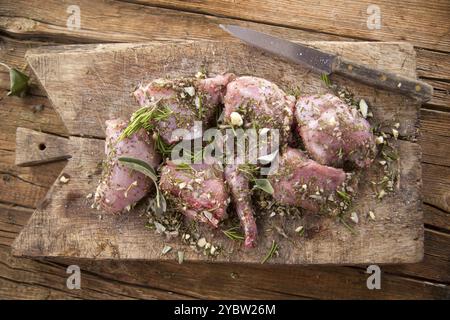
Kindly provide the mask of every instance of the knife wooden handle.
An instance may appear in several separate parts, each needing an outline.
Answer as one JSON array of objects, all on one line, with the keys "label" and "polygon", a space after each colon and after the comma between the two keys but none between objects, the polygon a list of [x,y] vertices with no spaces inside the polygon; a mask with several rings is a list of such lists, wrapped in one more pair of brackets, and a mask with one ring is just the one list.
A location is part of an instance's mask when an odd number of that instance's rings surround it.
[{"label": "knife wooden handle", "polygon": [[374,69],[364,66],[356,64],[351,61],[338,57],[333,66],[333,72],[362,82],[379,88],[391,91],[399,92],[403,94],[420,100],[423,102],[429,101],[431,99],[433,92],[433,87],[424,82],[380,70]]}]

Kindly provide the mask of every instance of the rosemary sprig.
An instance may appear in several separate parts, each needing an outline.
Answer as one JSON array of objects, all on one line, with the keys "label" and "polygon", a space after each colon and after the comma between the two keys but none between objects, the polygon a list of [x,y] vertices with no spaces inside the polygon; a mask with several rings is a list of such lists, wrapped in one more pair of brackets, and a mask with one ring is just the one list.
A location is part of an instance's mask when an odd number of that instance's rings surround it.
[{"label": "rosemary sprig", "polygon": [[156,149],[160,152],[161,155],[166,156],[170,155],[172,151],[173,147],[174,146],[166,143],[165,143],[159,134],[157,134],[156,141],[155,140],[156,145]]},{"label": "rosemary sprig", "polygon": [[236,231],[236,229],[239,229],[239,227],[234,227],[227,230],[222,230],[222,231],[225,235],[226,236],[230,239],[234,241],[242,241],[244,240],[244,236]]},{"label": "rosemary sprig", "polygon": [[135,133],[142,128],[148,131],[152,130],[154,128],[153,121],[160,121],[165,120],[174,112],[166,106],[160,106],[159,101],[150,106],[146,106],[142,107],[133,113],[131,117],[128,125],[119,137],[119,141],[125,138],[130,136]]},{"label": "rosemary sprig", "polygon": [[353,235],[356,235],[356,232],[353,227],[352,227],[345,221],[343,217],[339,217],[339,222],[343,224],[345,228],[346,227]]},{"label": "rosemary sprig", "polygon": [[261,263],[263,264],[273,257],[273,255],[277,252],[279,247],[277,243],[273,240],[272,241],[272,245],[269,251],[265,257],[262,261]]}]

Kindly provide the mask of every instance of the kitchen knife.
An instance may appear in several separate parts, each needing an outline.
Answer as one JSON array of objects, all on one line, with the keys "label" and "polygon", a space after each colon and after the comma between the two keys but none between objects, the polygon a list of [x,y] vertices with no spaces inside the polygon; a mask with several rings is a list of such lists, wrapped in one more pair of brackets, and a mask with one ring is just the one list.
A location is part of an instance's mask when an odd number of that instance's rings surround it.
[{"label": "kitchen knife", "polygon": [[295,43],[250,29],[232,25],[219,25],[222,29],[250,45],[300,64],[304,65],[316,72],[323,74],[339,74],[378,88],[398,92],[425,102],[431,99],[433,92],[433,88],[427,83],[403,76],[381,70],[371,68],[346,59],[338,55],[327,53],[317,49],[300,44]]}]

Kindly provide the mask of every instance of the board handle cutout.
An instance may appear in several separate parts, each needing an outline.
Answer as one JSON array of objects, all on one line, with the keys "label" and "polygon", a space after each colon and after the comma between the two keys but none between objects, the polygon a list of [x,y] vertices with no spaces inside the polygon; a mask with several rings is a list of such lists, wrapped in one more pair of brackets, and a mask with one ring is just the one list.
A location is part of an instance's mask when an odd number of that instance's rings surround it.
[{"label": "board handle cutout", "polygon": [[15,164],[18,166],[32,166],[55,161],[64,160],[70,158],[71,156],[69,152],[69,139],[62,137],[33,130],[25,128],[18,127],[16,133],[16,143]]}]

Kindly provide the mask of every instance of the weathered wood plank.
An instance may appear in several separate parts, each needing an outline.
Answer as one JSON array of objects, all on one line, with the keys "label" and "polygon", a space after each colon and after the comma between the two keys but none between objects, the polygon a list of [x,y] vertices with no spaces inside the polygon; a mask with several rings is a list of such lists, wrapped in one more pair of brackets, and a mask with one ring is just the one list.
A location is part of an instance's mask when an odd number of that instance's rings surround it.
[{"label": "weathered wood plank", "polygon": [[428,203],[438,208],[447,212],[450,212],[450,167],[433,165],[426,163],[422,163],[422,170],[423,174],[422,177],[424,186],[432,186],[432,188],[423,188],[423,196],[424,202]]},{"label": "weathered wood plank", "polygon": [[424,211],[424,222],[427,226],[428,225],[449,231],[450,231],[450,213],[441,210],[432,206],[425,204],[423,205]]},{"label": "weathered wood plank", "polygon": [[16,159],[15,164],[18,166],[29,166],[63,160],[70,158],[69,145],[69,140],[66,138],[50,134],[48,134],[20,127],[18,127],[16,133]]},{"label": "weathered wood plank", "polygon": [[[164,76],[192,75],[204,65],[211,74],[227,71],[255,75],[269,79],[285,88],[301,85],[304,95],[324,89],[319,77],[298,66],[237,43],[197,42],[162,46],[153,44],[68,46],[32,50],[28,55],[28,60],[72,135],[103,137],[102,123],[108,118],[130,115],[132,102],[127,89],[136,83]],[[84,196],[93,191],[98,175],[98,165],[103,158],[101,140],[69,138],[75,148],[63,174],[72,178],[67,186],[55,183],[52,192],[13,246],[16,254],[131,259],[165,259],[170,257],[161,256],[162,240],[157,236],[145,238],[142,219],[131,213],[128,218],[105,216],[99,221]],[[418,144],[401,141],[399,147],[401,162],[400,191],[379,205],[371,194],[369,180],[362,184],[361,200],[354,210],[363,212],[375,207],[378,219],[374,222],[364,221],[358,227],[362,231],[349,242],[346,228],[332,219],[321,221],[321,227],[329,232],[322,232],[311,241],[307,239],[294,244],[284,239],[276,240],[286,248],[273,263],[347,263],[376,262],[413,262],[422,258],[422,217],[418,205],[420,176]],[[310,44],[371,65],[372,63],[412,77],[415,73],[414,53],[412,47],[404,44],[374,43],[317,42]],[[351,88],[358,98],[364,98],[371,106],[375,122],[401,121],[400,134],[406,138],[414,137],[418,123],[418,104],[402,96],[376,90],[359,83],[337,78],[333,79]],[[263,227],[260,232],[260,244],[257,250],[243,253],[240,249],[231,255],[218,256],[217,261],[261,262],[271,242],[270,230]],[[369,244],[380,237],[386,249],[375,248]],[[187,252],[186,259],[205,259],[203,255]],[[226,253],[231,249],[230,242],[221,242]],[[219,232],[214,235],[217,242],[225,237]],[[70,231],[63,226],[70,220]],[[367,177],[376,174],[373,167]],[[39,221],[41,228],[31,227]],[[265,219],[261,217],[259,221],[263,226]],[[173,246],[178,248],[179,244],[174,241]],[[55,237],[64,241],[53,241]],[[398,209],[398,203],[404,204]]]},{"label": "weathered wood plank", "polygon": [[[92,262],[88,261],[60,259],[52,261],[35,261],[9,256],[8,242],[0,246],[0,259],[4,264],[0,268],[1,279],[4,289],[0,289],[1,297],[32,298],[165,298],[187,297],[228,299],[245,298],[249,299],[260,298],[397,298],[413,299],[424,298],[445,298],[450,288],[429,282],[425,284],[419,281],[406,278],[402,275],[426,278],[437,283],[445,283],[450,281],[448,272],[449,256],[442,253],[441,247],[449,246],[450,236],[426,230],[425,260],[421,263],[398,266],[383,266],[382,289],[378,293],[365,288],[366,275],[360,268],[334,267],[313,267],[259,266],[214,264],[214,268],[209,264],[179,264],[170,262],[158,263],[132,262],[121,262],[119,266],[116,262],[100,261]],[[8,229],[17,234],[30,215],[30,210],[0,205],[0,229]],[[78,264],[82,269],[82,290],[66,290],[65,285],[66,274],[65,269],[68,264]],[[317,283],[326,283],[327,290],[320,290]]]},{"label": "weathered wood plank", "polygon": [[[434,58],[432,57],[439,53],[426,50],[422,50],[418,52],[418,75],[433,78],[437,77],[439,78],[444,77],[444,79],[448,77],[449,72],[445,72],[446,65],[444,61],[448,61],[449,55],[445,54],[438,58]],[[102,32],[101,28],[99,28],[93,32],[85,31],[83,36],[75,37],[71,38],[71,35],[67,36],[67,29],[65,34],[65,30],[60,31],[60,35],[52,34],[52,25],[48,24],[42,29],[42,33],[43,37],[51,38],[58,41],[60,40],[65,41],[92,42],[94,37],[98,37],[99,41],[108,41],[108,32]],[[7,296],[14,291],[18,295],[23,294],[23,298],[30,297],[28,298],[33,298],[33,293],[37,286],[32,284],[24,290],[20,290],[17,286],[11,286],[9,291],[5,285],[6,295]],[[11,33],[19,35],[23,32],[30,36],[40,38],[41,36],[40,31],[34,33],[27,31],[27,28],[21,29],[17,28]],[[318,37],[325,37],[322,39],[327,39],[331,40],[336,38],[332,35],[315,34],[314,32],[309,32],[305,32],[306,36],[310,35],[310,39],[318,39]],[[127,16],[123,15],[122,17],[116,17],[119,23],[127,24],[127,20],[133,19],[135,17],[132,15]],[[23,55],[15,57],[14,55],[11,61],[22,61],[14,65],[21,66],[23,62]],[[431,73],[427,74],[421,73],[423,68],[420,67],[423,66],[426,71],[428,66],[433,65],[430,63],[435,63],[434,68],[430,69]],[[48,294],[48,289],[43,288],[35,291],[37,292],[41,292],[41,297],[46,297]],[[138,30],[142,24],[136,22],[136,25],[129,26],[131,27],[124,31],[128,32],[134,28]],[[13,159],[14,155],[13,153],[7,153],[5,159]],[[6,81],[0,81],[2,88],[7,89],[7,85]],[[137,266],[135,272],[137,274],[139,273],[139,269],[146,268],[145,264],[144,266]],[[190,27],[194,28],[197,26],[203,27],[202,25],[197,23],[193,23]],[[2,56],[1,60],[4,61],[5,57],[3,56],[4,50],[0,50],[0,56]],[[279,34],[284,36],[285,32],[286,34],[285,28],[279,28],[282,30]],[[421,61],[421,56],[424,51],[426,56],[423,60],[423,65]],[[153,16],[151,21],[160,21],[158,17]],[[161,40],[163,41],[170,40],[171,35],[167,35],[167,38]],[[174,31],[175,37],[180,38],[180,35],[175,32]],[[5,73],[1,74],[5,80],[7,75]],[[23,19],[24,24],[30,21],[29,20]],[[207,38],[209,36],[210,32],[204,34]],[[130,39],[135,36],[133,34],[129,34]],[[109,3],[109,7],[114,7],[114,4]],[[253,297],[257,296],[258,292],[254,292]],[[155,28],[155,35],[159,31]],[[19,22],[16,26],[18,27],[21,26]],[[64,23],[61,24],[62,30],[64,26]],[[104,271],[102,270],[100,274],[103,275]],[[52,296],[54,297],[57,293],[53,293]],[[12,55],[7,54],[7,58]],[[117,267],[114,263],[112,267]],[[208,295],[204,295],[204,297],[208,298]],[[10,297],[15,298],[14,294]],[[268,297],[271,297],[268,291]],[[8,22],[13,23],[13,21],[11,20]],[[434,269],[439,270],[439,268],[437,267]],[[314,277],[314,275],[310,275],[310,277]],[[316,284],[312,284],[313,288]],[[7,29],[10,31],[15,28],[11,29]],[[11,160],[7,162],[12,163]],[[265,29],[265,26],[261,27]],[[105,30],[108,28],[102,28]],[[431,184],[429,187],[433,187]],[[139,282],[138,278],[136,282]],[[118,23],[113,23],[116,25]],[[147,30],[142,30],[145,32]],[[0,149],[2,149],[1,144]],[[427,256],[424,258],[427,259]],[[0,285],[3,286],[3,283]],[[119,38],[117,35],[117,39]],[[122,38],[126,38],[125,36]],[[4,48],[2,45],[2,49]]]},{"label": "weathered wood plank", "polygon": [[[144,41],[150,39],[154,41],[173,41],[178,42],[188,40],[208,39],[215,40],[228,40],[233,39],[216,26],[220,23],[239,23],[263,31],[284,37],[291,40],[344,40],[348,41],[355,39],[335,35],[268,25],[199,14],[194,14],[156,8],[148,8],[136,5],[124,4],[114,2],[105,7],[100,3],[89,3],[89,5],[83,5],[83,12],[115,12],[108,15],[108,20],[100,19],[83,19],[84,28],[78,31],[68,30],[65,26],[65,21],[55,20],[55,16],[45,14],[35,21],[30,19],[11,17],[0,17],[0,29],[4,28],[9,34],[23,38],[35,37],[37,39],[47,38],[64,43],[71,42],[111,42]],[[446,63],[450,58],[449,54],[421,49],[418,53],[419,57],[418,70],[424,70],[423,76],[433,79],[448,79],[448,73],[445,73]],[[442,82],[437,82],[433,100],[429,103],[429,107],[435,104],[440,108],[450,109],[447,99],[448,95],[442,88]],[[141,25],[146,25],[150,14],[152,25],[142,29]],[[26,8],[20,7],[21,11],[28,10],[33,11],[33,7],[28,4]],[[119,28],[113,32],[115,26],[126,24],[126,28]],[[36,41],[27,41],[26,46],[34,46]],[[38,9],[35,13],[30,13],[30,17],[41,14]],[[61,10],[61,4],[50,4]],[[152,27],[164,24],[164,28]],[[120,11],[120,17],[114,14]],[[144,16],[143,11],[148,11]],[[22,6],[18,2],[16,6]],[[181,24],[185,28],[179,28]],[[65,17],[63,12],[61,17]]]},{"label": "weathered wood plank", "polygon": [[381,17],[381,28],[376,30],[370,30],[367,25],[369,15],[367,11],[372,2],[368,0],[352,2],[342,0],[336,1],[323,1],[319,2],[311,0],[303,1],[264,1],[252,0],[236,2],[231,2],[226,0],[212,1],[197,1],[193,2],[177,0],[135,0],[134,2],[150,5],[157,5],[179,10],[183,9],[218,16],[222,16],[277,25],[320,31],[326,33],[338,34],[361,39],[392,41],[401,40],[410,42],[419,47],[438,49],[444,51],[450,51],[450,40],[448,36],[449,27],[450,3],[444,0],[420,1],[409,2],[405,1],[392,2],[387,0],[377,1]]},{"label": "weathered wood plank", "polygon": [[428,163],[446,166],[450,166],[450,113],[438,111],[422,109],[421,114],[421,134],[419,140],[423,153],[422,161]]}]

